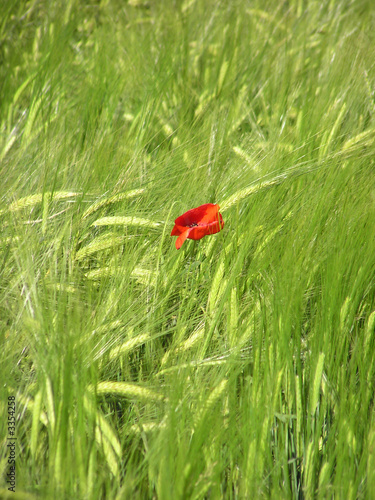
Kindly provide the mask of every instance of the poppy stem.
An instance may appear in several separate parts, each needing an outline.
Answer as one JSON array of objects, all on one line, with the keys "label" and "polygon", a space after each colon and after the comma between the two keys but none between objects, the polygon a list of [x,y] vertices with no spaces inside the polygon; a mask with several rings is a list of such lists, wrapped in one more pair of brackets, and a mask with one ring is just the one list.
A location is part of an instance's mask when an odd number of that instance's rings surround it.
[{"label": "poppy stem", "polygon": [[197,241],[195,240],[190,240],[189,243],[190,243],[189,246],[188,256],[193,260],[195,260],[197,252]]}]

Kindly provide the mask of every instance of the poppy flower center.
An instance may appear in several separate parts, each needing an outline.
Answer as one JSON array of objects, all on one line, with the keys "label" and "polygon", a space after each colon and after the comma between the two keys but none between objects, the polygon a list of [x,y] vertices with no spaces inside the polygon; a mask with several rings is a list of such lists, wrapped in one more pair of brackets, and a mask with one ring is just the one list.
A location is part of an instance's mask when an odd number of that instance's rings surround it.
[{"label": "poppy flower center", "polygon": [[189,225],[187,226],[191,228],[193,227],[197,227],[198,225],[198,224],[194,222],[195,223],[193,223]]}]

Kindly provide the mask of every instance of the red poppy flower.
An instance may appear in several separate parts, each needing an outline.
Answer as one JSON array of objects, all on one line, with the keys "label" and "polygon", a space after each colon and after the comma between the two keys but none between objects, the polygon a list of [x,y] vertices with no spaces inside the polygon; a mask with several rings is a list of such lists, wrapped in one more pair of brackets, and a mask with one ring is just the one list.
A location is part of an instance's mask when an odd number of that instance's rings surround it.
[{"label": "red poppy flower", "polygon": [[171,236],[178,236],[176,243],[176,249],[180,249],[185,240],[188,239],[198,240],[207,235],[218,233],[224,226],[224,222],[222,216],[219,212],[219,205],[208,203],[188,211],[176,219],[174,227],[171,232]]}]

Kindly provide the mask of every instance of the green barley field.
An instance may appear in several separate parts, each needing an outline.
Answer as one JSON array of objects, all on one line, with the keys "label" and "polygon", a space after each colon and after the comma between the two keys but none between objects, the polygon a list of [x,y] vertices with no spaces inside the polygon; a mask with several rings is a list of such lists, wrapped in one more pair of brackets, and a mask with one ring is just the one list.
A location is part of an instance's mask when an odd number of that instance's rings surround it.
[{"label": "green barley field", "polygon": [[[0,497],[18,499],[156,499],[375,499],[375,11],[371,0],[60,0],[2,0],[0,20],[0,356]],[[205,203],[217,203],[226,225],[222,231],[197,241],[188,240],[179,251],[171,234],[176,217]]]}]

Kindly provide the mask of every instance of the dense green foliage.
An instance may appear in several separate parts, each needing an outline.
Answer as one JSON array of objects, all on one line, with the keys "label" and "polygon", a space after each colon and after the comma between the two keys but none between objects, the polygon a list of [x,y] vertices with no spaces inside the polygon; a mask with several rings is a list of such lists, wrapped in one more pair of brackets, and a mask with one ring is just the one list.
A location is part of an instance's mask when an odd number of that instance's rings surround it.
[{"label": "dense green foliage", "polygon": [[[0,203],[0,340],[1,344],[0,433],[2,448],[0,497],[7,496],[7,398],[16,396],[17,473],[15,498],[107,499],[326,498],[369,498],[375,490],[375,173],[375,16],[371,1],[352,0],[206,0],[105,0],[99,1],[3,0],[0,24],[0,164],[2,185]],[[224,231],[196,242],[188,240],[178,252],[170,235],[174,219],[187,210],[208,202],[219,204],[225,221]]]}]

